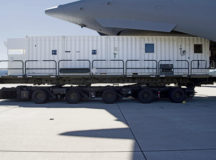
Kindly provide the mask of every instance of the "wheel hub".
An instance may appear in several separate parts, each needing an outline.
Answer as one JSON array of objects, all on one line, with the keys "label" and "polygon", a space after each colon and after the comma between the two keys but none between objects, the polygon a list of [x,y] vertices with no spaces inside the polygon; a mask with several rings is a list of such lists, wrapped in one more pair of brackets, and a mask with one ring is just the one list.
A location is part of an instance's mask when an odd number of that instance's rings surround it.
[{"label": "wheel hub", "polygon": [[36,97],[39,99],[44,99],[44,94],[42,93],[38,93]]}]

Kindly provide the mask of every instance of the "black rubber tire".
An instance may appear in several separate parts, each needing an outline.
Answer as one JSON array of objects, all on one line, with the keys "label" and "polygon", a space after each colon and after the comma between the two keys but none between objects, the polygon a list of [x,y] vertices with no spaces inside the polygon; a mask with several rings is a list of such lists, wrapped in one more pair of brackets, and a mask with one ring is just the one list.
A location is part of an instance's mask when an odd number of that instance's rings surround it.
[{"label": "black rubber tire", "polygon": [[138,94],[138,98],[141,103],[149,103],[153,102],[154,98],[154,94],[152,89],[150,88],[143,88]]},{"label": "black rubber tire", "polygon": [[37,104],[42,104],[46,103],[48,99],[48,95],[46,91],[42,89],[37,89],[39,90],[35,90],[32,95],[32,101]]},{"label": "black rubber tire", "polygon": [[66,101],[70,104],[78,104],[81,100],[81,95],[79,90],[69,90],[66,94]]},{"label": "black rubber tire", "polygon": [[107,104],[111,104],[115,103],[118,99],[118,95],[116,91],[111,89],[108,89],[103,92],[102,97],[103,101]]},{"label": "black rubber tire", "polygon": [[169,94],[169,98],[172,102],[177,103],[181,103],[185,100],[186,96],[184,90],[181,88],[174,88],[170,90]]},{"label": "black rubber tire", "polygon": [[190,99],[189,100],[193,99],[196,93],[194,88],[191,89],[191,87],[189,91],[188,90],[190,88],[188,88],[186,94],[186,99]]},{"label": "black rubber tire", "polygon": [[132,92],[131,96],[135,99],[139,98],[138,97],[138,93],[136,92]]}]

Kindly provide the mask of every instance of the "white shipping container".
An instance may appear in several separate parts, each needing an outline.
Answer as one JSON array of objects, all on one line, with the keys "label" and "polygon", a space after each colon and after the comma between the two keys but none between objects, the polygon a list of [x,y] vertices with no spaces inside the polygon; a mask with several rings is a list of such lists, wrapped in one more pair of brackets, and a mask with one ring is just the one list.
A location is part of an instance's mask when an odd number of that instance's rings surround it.
[{"label": "white shipping container", "polygon": [[[52,76],[59,75],[103,75],[124,75],[128,76],[135,75],[142,75],[150,76],[171,74],[176,76],[199,75],[204,75],[209,74],[209,66],[210,52],[209,48],[210,42],[206,39],[194,37],[170,36],[76,36],[58,36],[54,37],[28,37],[21,39],[8,39],[7,44],[9,61],[9,75],[23,75],[24,73],[29,76],[40,75]],[[16,60],[20,60],[25,63],[23,64]],[[26,69],[21,70],[22,66]]]}]

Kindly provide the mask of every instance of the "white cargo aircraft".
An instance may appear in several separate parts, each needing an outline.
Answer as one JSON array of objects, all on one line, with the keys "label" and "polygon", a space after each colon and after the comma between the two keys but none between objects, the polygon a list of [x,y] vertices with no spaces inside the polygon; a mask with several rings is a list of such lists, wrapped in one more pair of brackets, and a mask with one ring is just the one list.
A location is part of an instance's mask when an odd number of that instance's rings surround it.
[{"label": "white cargo aircraft", "polygon": [[59,6],[52,8],[46,10],[46,14],[55,17],[80,25],[80,26],[90,28],[97,31],[101,34],[110,35],[120,35],[124,32],[137,31],[177,32],[193,35],[206,38],[213,41],[216,41],[216,0],[81,0],[75,2]]}]

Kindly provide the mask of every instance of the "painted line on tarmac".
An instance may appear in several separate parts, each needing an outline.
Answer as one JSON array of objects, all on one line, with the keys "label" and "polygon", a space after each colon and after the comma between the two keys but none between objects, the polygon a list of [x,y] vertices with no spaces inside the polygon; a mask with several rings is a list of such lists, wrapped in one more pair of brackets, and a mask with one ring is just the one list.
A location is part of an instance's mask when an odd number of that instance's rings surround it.
[{"label": "painted line on tarmac", "polygon": [[126,117],[121,109],[120,105],[118,104],[116,104],[121,114],[125,121],[125,122],[128,126],[129,130],[130,130],[132,135],[134,138],[134,139],[138,146],[145,160],[147,160],[147,157],[142,149],[141,145],[139,143],[137,138],[136,137],[134,132],[130,126],[128,121],[127,121]]},{"label": "painted line on tarmac", "polygon": [[0,153],[141,153],[141,151],[26,151],[22,150],[24,151],[20,150],[0,150]]}]

